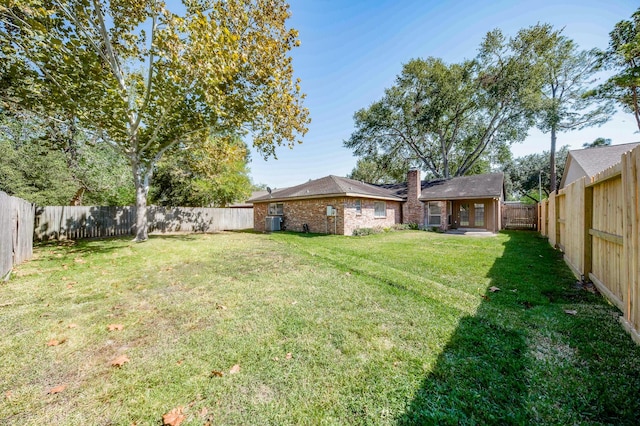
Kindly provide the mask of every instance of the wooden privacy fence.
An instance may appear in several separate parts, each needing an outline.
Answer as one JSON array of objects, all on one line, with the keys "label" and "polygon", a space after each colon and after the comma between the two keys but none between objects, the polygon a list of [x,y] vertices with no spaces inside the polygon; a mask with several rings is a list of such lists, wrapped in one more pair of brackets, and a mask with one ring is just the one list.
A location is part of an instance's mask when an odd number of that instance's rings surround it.
[{"label": "wooden privacy fence", "polygon": [[538,229],[537,206],[532,204],[514,203],[510,203],[506,204],[503,204],[501,208],[502,212],[502,227],[505,229],[525,229],[534,230]]},{"label": "wooden privacy fence", "polygon": [[[135,229],[136,215],[136,208],[131,206],[124,207],[84,206],[50,206],[37,209],[34,238],[41,241],[52,239],[78,239],[132,235]],[[154,234],[171,233],[214,232],[224,230],[236,230],[253,228],[253,209],[206,208],[168,207],[149,206],[147,213],[149,232]]]},{"label": "wooden privacy fence", "polygon": [[35,207],[30,203],[22,199],[10,196],[0,190],[0,278],[8,276],[14,265],[22,262],[31,258],[33,251],[33,241],[34,219]]},{"label": "wooden privacy fence", "polygon": [[550,244],[562,250],[566,262],[577,276],[594,283],[601,292],[623,312],[621,322],[636,342],[640,344],[640,208],[639,204],[640,178],[640,146],[622,155],[620,163],[591,178],[581,178],[556,193],[552,193],[547,201],[540,204],[541,224],[541,233],[549,238]]}]

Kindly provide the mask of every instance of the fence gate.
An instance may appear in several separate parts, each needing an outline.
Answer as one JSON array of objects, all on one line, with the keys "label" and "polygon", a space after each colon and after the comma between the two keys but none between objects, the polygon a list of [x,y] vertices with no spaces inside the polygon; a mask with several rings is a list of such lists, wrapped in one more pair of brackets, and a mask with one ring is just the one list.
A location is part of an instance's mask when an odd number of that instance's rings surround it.
[{"label": "fence gate", "polygon": [[537,206],[535,205],[516,203],[502,204],[502,229],[514,229],[537,230]]}]

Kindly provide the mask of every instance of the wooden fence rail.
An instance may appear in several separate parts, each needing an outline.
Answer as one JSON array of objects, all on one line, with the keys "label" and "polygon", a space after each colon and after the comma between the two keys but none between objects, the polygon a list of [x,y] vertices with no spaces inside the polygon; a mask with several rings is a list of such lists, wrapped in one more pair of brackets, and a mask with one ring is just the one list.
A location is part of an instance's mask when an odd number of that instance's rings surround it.
[{"label": "wooden fence rail", "polygon": [[10,196],[0,190],[0,278],[8,276],[14,265],[22,262],[31,258],[33,251],[33,240],[34,218],[35,209],[33,204],[19,198]]},{"label": "wooden fence rail", "polygon": [[[106,237],[132,235],[135,228],[135,219],[136,211],[135,207],[74,206],[48,206],[37,209],[34,239],[41,241],[55,239],[76,239]],[[224,230],[236,230],[253,228],[253,209],[205,208],[171,207],[149,206],[147,214],[150,234],[175,233],[212,232]]]},{"label": "wooden fence rail", "polygon": [[552,193],[548,199],[540,205],[541,233],[549,238],[549,243],[563,251],[565,260],[576,276],[594,283],[599,290],[622,311],[621,322],[636,342],[640,344],[640,210],[639,202],[640,180],[640,146],[622,155],[620,163],[591,178],[579,179],[556,193]]}]

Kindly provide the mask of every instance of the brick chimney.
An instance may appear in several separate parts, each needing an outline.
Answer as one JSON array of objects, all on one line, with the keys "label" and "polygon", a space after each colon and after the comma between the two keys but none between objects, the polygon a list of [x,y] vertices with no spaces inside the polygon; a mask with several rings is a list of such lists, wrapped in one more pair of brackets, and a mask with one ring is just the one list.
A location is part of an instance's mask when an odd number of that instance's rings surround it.
[{"label": "brick chimney", "polygon": [[419,225],[423,225],[424,219],[424,204],[418,199],[421,195],[421,189],[420,170],[416,169],[410,169],[407,174],[407,199],[403,206],[403,223],[415,223]]}]

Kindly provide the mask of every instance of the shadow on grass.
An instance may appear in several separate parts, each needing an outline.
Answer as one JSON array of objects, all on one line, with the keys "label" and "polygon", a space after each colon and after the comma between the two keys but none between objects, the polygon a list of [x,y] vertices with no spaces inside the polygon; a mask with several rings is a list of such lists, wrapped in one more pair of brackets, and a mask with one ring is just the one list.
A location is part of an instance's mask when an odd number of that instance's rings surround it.
[{"label": "shadow on grass", "polygon": [[[58,247],[65,248],[66,252],[72,254],[96,254],[109,253],[120,249],[124,246],[142,244],[147,242],[134,242],[132,236],[128,235],[126,236],[89,238],[74,240],[51,240],[34,243],[34,247],[53,249]],[[156,240],[161,240],[187,242],[192,241],[204,235],[215,235],[215,233],[194,233],[192,234],[155,234],[149,235],[149,241]]]},{"label": "shadow on grass", "polygon": [[[545,240],[523,231],[509,233],[509,238],[504,245],[504,254],[492,266],[488,274],[490,285],[501,288],[497,293],[487,290],[475,315],[462,318],[453,336],[439,357],[431,373],[424,379],[421,387],[398,420],[399,425],[451,424],[562,424],[591,423],[638,424],[638,408],[637,387],[640,383],[640,368],[620,369],[620,364],[638,363],[640,352],[619,327],[614,317],[616,311],[594,295],[575,286],[575,280],[558,254],[550,248]],[[570,304],[581,306],[579,315],[569,316],[563,311]],[[585,314],[589,306],[596,313],[591,317]]]}]

